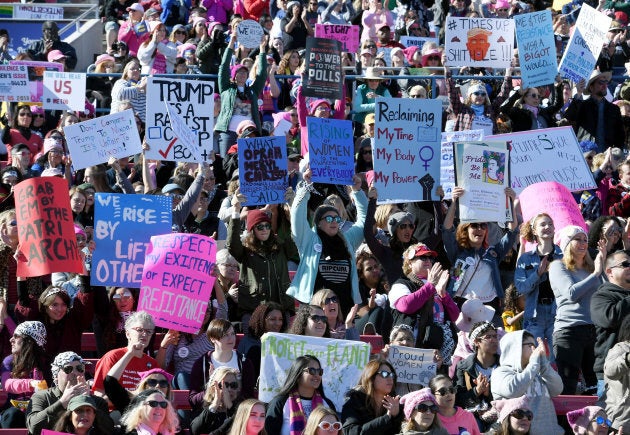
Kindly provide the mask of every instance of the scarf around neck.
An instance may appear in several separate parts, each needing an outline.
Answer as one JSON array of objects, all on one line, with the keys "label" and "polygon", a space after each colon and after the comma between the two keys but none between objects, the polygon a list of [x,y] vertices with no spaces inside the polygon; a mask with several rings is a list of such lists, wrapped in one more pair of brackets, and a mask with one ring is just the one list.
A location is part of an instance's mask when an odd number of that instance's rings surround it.
[{"label": "scarf around neck", "polygon": [[[290,435],[302,435],[304,429],[306,425],[307,416],[305,415],[302,404],[302,400],[297,390],[295,390],[290,395],[288,399],[289,403],[289,425]],[[324,403],[323,399],[316,390],[311,400],[311,409],[314,410],[320,405]]]}]

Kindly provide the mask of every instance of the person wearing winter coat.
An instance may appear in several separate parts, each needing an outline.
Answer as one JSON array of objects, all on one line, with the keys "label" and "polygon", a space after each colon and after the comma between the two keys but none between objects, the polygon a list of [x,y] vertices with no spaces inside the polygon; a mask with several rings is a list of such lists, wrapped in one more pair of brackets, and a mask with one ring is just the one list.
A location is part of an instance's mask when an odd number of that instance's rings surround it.
[{"label": "person wearing winter coat", "polygon": [[630,432],[630,408],[627,403],[630,403],[630,315],[627,315],[620,326],[619,342],[613,346],[608,353],[604,365],[604,378],[606,387],[603,398],[606,404],[605,408],[609,419],[613,420],[612,427],[616,430],[623,428],[624,433]]}]

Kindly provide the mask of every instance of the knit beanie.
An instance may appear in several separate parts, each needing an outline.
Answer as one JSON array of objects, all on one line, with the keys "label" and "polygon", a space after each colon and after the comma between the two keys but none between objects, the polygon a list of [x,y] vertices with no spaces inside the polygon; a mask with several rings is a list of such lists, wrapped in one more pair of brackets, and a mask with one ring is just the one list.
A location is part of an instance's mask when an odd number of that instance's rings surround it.
[{"label": "knit beanie", "polygon": [[401,211],[393,214],[390,216],[387,223],[388,227],[389,234],[393,237],[399,225],[406,221],[413,224],[415,220],[414,216],[410,213]]},{"label": "knit beanie", "polygon": [[581,409],[576,410],[567,412],[566,416],[569,424],[573,430],[575,434],[581,435],[586,434],[588,427],[590,423],[595,417],[599,412],[605,413],[604,409],[598,406],[588,406]]},{"label": "knit beanie", "polygon": [[585,231],[582,227],[574,225],[570,225],[565,227],[560,231],[559,238],[559,246],[563,254],[568,245],[577,235],[582,234],[587,235]]},{"label": "knit beanie", "polygon": [[509,399],[499,400],[493,401],[492,404],[496,409],[499,413],[498,422],[503,422],[505,418],[509,416],[514,410],[520,409],[531,410],[529,406],[529,402],[526,396],[521,396],[521,397]]},{"label": "knit beanie", "polygon": [[329,212],[333,212],[337,214],[338,215],[339,214],[338,210],[334,207],[329,205],[321,205],[315,210],[313,222],[314,226],[318,226],[317,225],[324,215]]},{"label": "knit beanie", "polygon": [[271,224],[271,220],[269,216],[265,211],[261,210],[252,210],[248,212],[247,219],[247,230],[251,232],[254,226],[260,223],[266,222]]},{"label": "knit beanie", "polygon": [[407,394],[400,400],[404,405],[404,413],[407,420],[411,420],[411,416],[417,405],[423,402],[428,401],[432,402],[433,404],[437,405],[436,398],[432,393],[430,388],[424,388]]}]

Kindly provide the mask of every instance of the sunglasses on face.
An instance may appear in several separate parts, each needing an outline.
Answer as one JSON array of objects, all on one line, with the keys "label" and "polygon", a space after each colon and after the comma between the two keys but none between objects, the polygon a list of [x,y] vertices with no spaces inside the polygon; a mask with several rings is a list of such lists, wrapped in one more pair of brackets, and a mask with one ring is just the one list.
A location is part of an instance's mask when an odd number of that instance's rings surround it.
[{"label": "sunglasses on face", "polygon": [[339,215],[335,216],[331,216],[329,215],[322,218],[326,223],[332,223],[333,221],[339,224],[340,222],[341,224],[342,220]]},{"label": "sunglasses on face", "polygon": [[436,390],[435,394],[437,394],[441,396],[444,396],[450,394],[455,394],[456,390],[455,387],[451,386],[452,387],[444,387],[437,390]]},{"label": "sunglasses on face", "polygon": [[630,261],[626,260],[625,260],[621,262],[612,266],[609,267],[612,268],[617,268],[619,267],[626,268],[630,267]]},{"label": "sunglasses on face", "polygon": [[485,97],[487,94],[484,92],[473,92],[472,94],[475,96],[480,96]]},{"label": "sunglasses on face", "polygon": [[160,388],[167,388],[169,384],[167,380],[148,379],[146,382],[146,385],[151,388],[154,388],[159,385]]},{"label": "sunglasses on face", "polygon": [[420,403],[422,404],[418,404],[415,408],[415,410],[421,413],[425,413],[429,412],[433,414],[436,414],[438,410],[438,406],[434,404],[430,405],[424,404]]},{"label": "sunglasses on face", "polygon": [[24,117],[32,117],[32,114],[29,112],[22,112],[17,116]]},{"label": "sunglasses on face", "polygon": [[175,30],[175,34],[184,34],[185,36],[186,32],[181,30],[177,30],[176,32]]},{"label": "sunglasses on face", "polygon": [[337,296],[333,296],[325,299],[324,303],[327,305],[331,303],[338,303],[338,298]]},{"label": "sunglasses on face", "polygon": [[74,370],[79,373],[84,373],[85,371],[85,366],[82,364],[78,364],[80,365],[72,366],[66,366],[62,368],[62,371],[67,374],[70,374]]},{"label": "sunglasses on face", "polygon": [[260,223],[262,224],[258,224],[255,226],[256,230],[260,231],[269,230],[271,229],[271,225],[267,223]]},{"label": "sunglasses on face", "polygon": [[318,428],[322,429],[322,430],[331,432],[333,431],[337,431],[341,430],[342,426],[342,424],[338,421],[332,423],[325,421],[323,421],[318,424]]},{"label": "sunglasses on face", "polygon": [[166,409],[168,406],[168,402],[164,401],[161,401],[151,400],[144,403],[146,404],[152,408],[161,407],[162,409]]},{"label": "sunglasses on face", "polygon": [[316,323],[319,322],[326,323],[327,321],[327,317],[324,315],[318,315],[312,314],[314,315],[310,315],[309,317],[312,321]]},{"label": "sunglasses on face", "polygon": [[323,376],[324,372],[324,369],[320,368],[308,367],[303,370],[304,372],[308,372],[311,375],[316,376]]},{"label": "sunglasses on face", "polygon": [[487,223],[472,223],[471,225],[470,223],[470,228],[475,229],[483,229],[483,230],[487,229]]},{"label": "sunglasses on face", "polygon": [[116,294],[112,296],[112,299],[115,301],[120,301],[124,299],[126,300],[132,297],[132,294],[129,292],[125,292],[121,295],[122,294]]},{"label": "sunglasses on face", "polygon": [[238,386],[238,382],[225,382],[218,384],[219,389],[223,389],[225,387],[226,389],[237,390],[239,385]]},{"label": "sunglasses on face", "polygon": [[533,419],[533,414],[531,411],[522,409],[517,409],[513,411],[510,415],[516,418],[517,419],[521,419],[525,418],[530,421]]},{"label": "sunglasses on face", "polygon": [[394,377],[394,373],[390,371],[383,370],[378,372],[377,371],[377,375],[379,375],[383,378],[385,379],[391,377],[393,378]]},{"label": "sunglasses on face", "polygon": [[599,425],[605,425],[609,427],[611,427],[612,423],[612,421],[608,419],[601,416],[597,416],[594,420],[591,420],[595,422]]}]

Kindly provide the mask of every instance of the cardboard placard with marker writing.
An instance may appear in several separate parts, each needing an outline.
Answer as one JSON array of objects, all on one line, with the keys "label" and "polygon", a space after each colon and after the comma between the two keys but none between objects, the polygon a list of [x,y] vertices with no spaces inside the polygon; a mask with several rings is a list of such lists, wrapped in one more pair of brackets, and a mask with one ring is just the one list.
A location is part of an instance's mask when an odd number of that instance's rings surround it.
[{"label": "cardboard placard with marker writing", "polygon": [[508,68],[512,62],[514,39],[514,19],[472,18],[447,17],[446,26],[445,47],[446,65],[453,67],[469,66],[477,67]]}]

